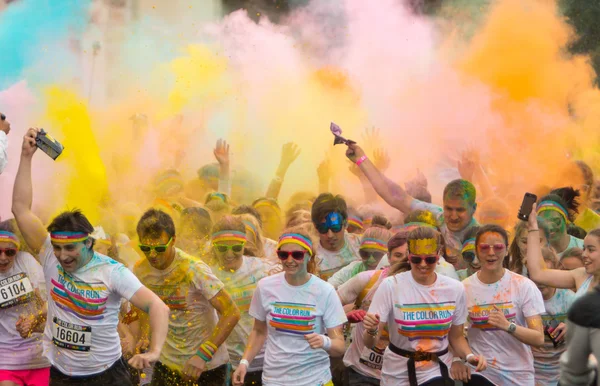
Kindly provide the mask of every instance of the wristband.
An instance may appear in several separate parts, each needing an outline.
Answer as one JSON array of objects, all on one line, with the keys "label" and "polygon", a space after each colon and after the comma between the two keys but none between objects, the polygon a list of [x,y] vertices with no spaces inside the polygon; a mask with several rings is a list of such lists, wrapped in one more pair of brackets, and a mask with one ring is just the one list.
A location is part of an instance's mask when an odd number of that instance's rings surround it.
[{"label": "wristband", "polygon": [[207,342],[202,343],[196,354],[200,357],[206,362],[210,362],[215,354],[217,350],[217,346],[211,342],[209,341],[205,341]]},{"label": "wristband", "polygon": [[470,358],[475,358],[475,355],[472,353],[471,353],[467,355],[465,359],[468,362]]},{"label": "wristband", "polygon": [[330,350],[332,344],[331,340],[328,336],[324,335],[321,335],[321,336],[323,339],[323,348],[325,351],[329,351],[329,348]]},{"label": "wristband", "polygon": [[241,360],[240,360],[239,364],[241,365],[245,365],[247,369],[249,367],[249,363],[248,360],[244,359],[243,359]]},{"label": "wristband", "polygon": [[459,357],[454,357],[452,361],[452,363],[459,362],[464,363],[463,359]]},{"label": "wristband", "polygon": [[364,155],[362,156],[356,161],[356,165],[359,166],[368,158],[366,157],[368,156]]},{"label": "wristband", "polygon": [[375,337],[376,335],[377,337],[378,332],[378,328],[377,328],[373,330],[366,330],[368,334]]}]

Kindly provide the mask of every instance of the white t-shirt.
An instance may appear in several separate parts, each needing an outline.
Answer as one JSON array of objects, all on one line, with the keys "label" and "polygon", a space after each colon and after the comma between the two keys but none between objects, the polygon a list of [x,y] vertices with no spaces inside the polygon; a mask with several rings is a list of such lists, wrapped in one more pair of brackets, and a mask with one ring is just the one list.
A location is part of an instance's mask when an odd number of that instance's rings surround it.
[{"label": "white t-shirt", "polygon": [[14,261],[13,267],[7,273],[0,273],[0,359],[0,370],[24,370],[50,367],[50,363],[42,354],[43,349],[42,340],[43,335],[39,333],[32,333],[31,337],[23,339],[16,329],[16,324],[21,315],[39,315],[42,308],[36,298],[35,291],[37,290],[42,300],[46,302],[46,288],[41,265],[28,252],[18,252]]},{"label": "white t-shirt", "polygon": [[[217,312],[209,302],[216,294],[224,288],[223,284],[212,272],[209,266],[181,250],[176,248],[176,255],[170,266],[163,270],[154,269],[145,258],[136,264],[134,272],[144,285],[158,295],[170,309],[168,335],[159,360],[164,365],[174,370],[182,371],[185,364],[197,351],[202,343],[210,338],[218,322]],[[207,363],[207,369],[211,370],[228,362],[227,346],[223,344],[218,349],[211,361]]]},{"label": "white t-shirt", "polygon": [[584,241],[571,235],[569,235],[570,239],[569,244],[565,250],[560,253],[557,253],[557,255],[560,259],[563,256],[564,252],[572,248],[578,247],[577,248],[583,249]]},{"label": "white t-shirt", "polygon": [[[441,256],[439,256],[439,259],[435,269],[435,272],[441,275],[460,281],[459,277],[456,270],[453,265],[449,263]],[[386,254],[381,260],[376,268],[379,269],[390,266],[388,258]]]},{"label": "white t-shirt", "polygon": [[326,328],[333,328],[341,325],[347,321],[343,308],[337,294],[332,286],[314,275],[303,286],[291,286],[285,279],[285,272],[262,279],[258,284],[253,297],[249,312],[252,317],[267,323],[268,331],[263,370],[263,385],[268,386],[274,385],[281,386],[295,385],[300,386],[312,386],[321,385],[331,380],[329,355],[324,349],[312,349],[303,336],[310,333],[326,334]]},{"label": "white t-shirt", "polygon": [[[562,344],[555,348],[549,337],[545,335],[545,341],[543,347],[539,348],[532,348],[534,358],[535,380],[537,386],[557,386],[560,376],[560,357],[566,350],[566,344]],[[566,323],[567,315],[568,310],[575,299],[575,293],[568,289],[556,289],[554,296],[548,300],[544,300],[545,312],[541,315],[544,327],[550,326],[552,324]]]},{"label": "white t-shirt", "polygon": [[[386,278],[380,285],[375,294],[369,309],[369,313],[380,315],[380,321],[388,325],[390,343],[404,350],[414,351],[439,352],[449,347],[448,335],[452,325],[463,325],[466,320],[465,290],[460,282],[438,274],[433,285],[425,286],[417,283],[413,278],[412,273],[408,271]],[[384,354],[381,376],[381,385],[409,385],[407,359],[394,353],[387,348]],[[430,361],[415,363],[417,381],[420,385],[433,378],[441,376],[439,363]],[[439,358],[450,368],[451,367],[452,355],[448,353]]]},{"label": "white t-shirt", "polygon": [[53,366],[65,374],[71,376],[80,376],[96,374],[104,371],[114,364],[122,355],[119,336],[117,330],[121,298],[129,300],[143,286],[136,276],[123,265],[106,256],[95,252],[91,260],[84,266],[72,273],[66,273],[55,256],[49,235],[39,255],[45,277],[48,296],[48,321],[45,328],[44,351]]},{"label": "white t-shirt", "polygon": [[267,238],[265,238],[263,243],[264,247],[265,257],[267,260],[273,264],[278,264],[280,260],[279,259],[277,255],[277,241]]},{"label": "white t-shirt", "polygon": [[3,172],[8,162],[8,157],[7,152],[8,146],[8,142],[6,133],[4,131],[0,130],[0,174]]},{"label": "white t-shirt", "polygon": [[[225,289],[239,308],[241,314],[241,318],[228,338],[226,342],[231,362],[234,368],[237,368],[241,359],[247,344],[249,335],[253,328],[254,320],[248,313],[253,295],[259,281],[267,275],[269,267],[261,258],[243,256],[242,266],[237,270],[233,272],[223,269],[218,266],[212,267],[214,274],[224,283]],[[248,369],[249,372],[262,370],[263,365],[264,347],[250,365]]]},{"label": "white t-shirt", "polygon": [[527,327],[526,318],[542,314],[544,310],[543,299],[540,292],[531,280],[506,269],[504,275],[498,282],[491,284],[485,284],[480,281],[477,274],[473,274],[462,282],[466,290],[469,315],[468,339],[470,346],[475,354],[482,355],[486,358],[488,365],[487,369],[480,374],[497,385],[534,386],[534,380],[533,357],[530,346],[522,343],[505,331],[497,329],[487,323],[490,310],[495,305],[503,311],[509,322],[513,322],[520,326]]},{"label": "white t-shirt", "polygon": [[320,260],[319,267],[319,275],[323,280],[327,280],[335,273],[342,268],[354,261],[360,260],[359,249],[361,241],[361,235],[352,234],[344,231],[345,245],[338,251],[330,251],[324,248],[319,244],[317,248],[317,256]]}]

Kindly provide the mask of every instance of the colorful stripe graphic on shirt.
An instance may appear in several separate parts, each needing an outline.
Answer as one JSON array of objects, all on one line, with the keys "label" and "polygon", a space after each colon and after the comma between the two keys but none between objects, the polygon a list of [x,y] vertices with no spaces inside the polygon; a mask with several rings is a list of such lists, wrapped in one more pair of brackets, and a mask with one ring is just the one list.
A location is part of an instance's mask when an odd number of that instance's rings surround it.
[{"label": "colorful stripe graphic on shirt", "polygon": [[172,310],[183,310],[187,309],[187,291],[184,293],[182,293],[180,285],[147,285],[148,288],[153,292]]},{"label": "colorful stripe graphic on shirt", "polygon": [[57,307],[63,310],[86,320],[100,320],[104,318],[103,314],[106,307],[106,303],[109,297],[101,297],[101,292],[106,291],[107,287],[102,282],[92,283],[87,283],[74,280],[70,275],[66,275],[60,266],[59,271],[58,281],[51,279],[52,287],[51,296]]},{"label": "colorful stripe graphic on shirt", "polygon": [[309,334],[314,332],[314,325],[316,316],[314,314],[315,310],[315,305],[307,304],[280,302],[273,302],[273,309],[270,314],[272,318],[268,323],[277,331],[290,334],[301,335]]},{"label": "colorful stripe graphic on shirt", "polygon": [[227,288],[229,293],[232,299],[236,304],[241,312],[248,313],[253,294],[256,288],[257,284],[256,282],[245,285]]},{"label": "colorful stripe graphic on shirt", "polygon": [[488,323],[488,319],[495,306],[502,311],[509,322],[514,322],[516,317],[516,313],[511,311],[514,306],[512,302],[503,302],[505,303],[486,304],[476,305],[469,308],[469,318],[471,322],[471,328],[481,329],[487,331],[500,330]]},{"label": "colorful stripe graphic on shirt", "polygon": [[395,318],[395,320],[398,325],[398,333],[408,338],[410,341],[424,339],[428,339],[443,340],[447,338],[448,332],[451,326],[454,313],[456,306],[454,300],[449,302],[433,303],[397,304],[395,306],[401,314],[401,319]]}]

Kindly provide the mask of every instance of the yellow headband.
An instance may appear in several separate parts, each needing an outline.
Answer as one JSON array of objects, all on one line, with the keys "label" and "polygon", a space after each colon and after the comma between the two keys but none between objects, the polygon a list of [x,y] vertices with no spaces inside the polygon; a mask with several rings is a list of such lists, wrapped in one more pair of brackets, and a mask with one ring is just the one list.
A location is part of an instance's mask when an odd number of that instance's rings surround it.
[{"label": "yellow headband", "polygon": [[408,240],[409,248],[410,253],[416,255],[432,255],[437,254],[438,250],[438,243],[436,239],[430,238],[425,239]]}]

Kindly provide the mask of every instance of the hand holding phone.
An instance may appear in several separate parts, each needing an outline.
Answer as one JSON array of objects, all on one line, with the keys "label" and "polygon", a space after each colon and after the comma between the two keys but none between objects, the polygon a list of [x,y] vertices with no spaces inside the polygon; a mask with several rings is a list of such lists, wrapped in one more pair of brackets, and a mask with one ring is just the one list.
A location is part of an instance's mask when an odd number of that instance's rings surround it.
[{"label": "hand holding phone", "polygon": [[537,201],[537,197],[535,194],[529,193],[525,193],[521,206],[518,213],[518,218],[523,221],[528,221],[530,213],[531,213],[533,206],[533,204]]}]

